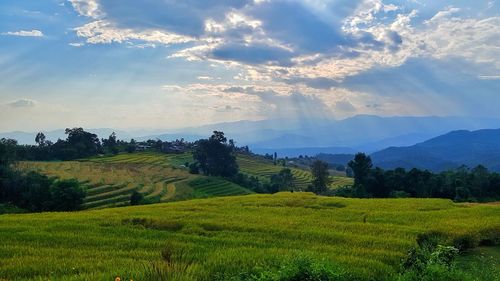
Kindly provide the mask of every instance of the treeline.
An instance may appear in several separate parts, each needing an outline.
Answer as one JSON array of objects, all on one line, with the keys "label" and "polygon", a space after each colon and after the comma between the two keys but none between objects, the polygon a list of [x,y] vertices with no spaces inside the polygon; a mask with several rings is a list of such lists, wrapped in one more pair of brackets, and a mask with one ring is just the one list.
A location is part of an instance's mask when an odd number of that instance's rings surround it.
[{"label": "treeline", "polygon": [[[49,160],[71,160],[84,158],[94,156],[100,154],[117,154],[125,151],[132,152],[136,150],[136,146],[135,141],[128,142],[117,140],[116,134],[112,133],[107,139],[99,139],[97,135],[86,131],[82,128],[65,129],[66,139],[59,139],[54,143],[46,139],[45,135],[41,132],[37,134],[35,140],[38,145],[18,145],[15,142],[15,152],[17,159],[22,160],[51,161]],[[11,143],[16,141],[9,140]]]},{"label": "treeline", "polygon": [[[129,141],[119,140],[114,132],[107,138],[100,139],[97,135],[86,131],[82,128],[67,128],[65,132],[67,139],[59,139],[55,142],[46,139],[46,136],[41,132],[37,134],[35,139],[36,145],[18,145],[17,141],[12,139],[5,140],[14,146],[15,150],[15,155],[18,160],[47,161],[56,160],[63,160],[61,161],[80,159],[100,155],[115,155],[123,152],[132,153],[136,151],[151,151],[169,153],[183,153],[192,151],[198,144],[202,144],[204,140],[200,140],[196,142],[188,142],[183,139],[171,141],[153,140],[137,141],[133,139]],[[233,150],[240,153],[250,153],[248,146],[237,148],[231,140]]]},{"label": "treeline", "polygon": [[35,172],[23,172],[12,169],[11,164],[15,161],[16,143],[5,139],[0,139],[0,205],[5,206],[12,207],[33,212],[48,211],[66,211],[79,210],[85,196],[85,192],[77,180],[61,180],[45,176]]},{"label": "treeline", "polygon": [[481,165],[471,169],[464,167],[454,170],[438,173],[433,173],[427,170],[422,170],[414,168],[408,171],[402,168],[398,168],[393,170],[384,170],[378,167],[374,168],[370,157],[362,153],[358,153],[352,161],[348,165],[352,170],[354,174],[354,185],[351,187],[345,187],[334,191],[334,194],[339,196],[360,197],[375,197],[379,198],[394,197],[442,198],[446,198],[458,201],[492,201],[500,199],[500,174],[489,172],[485,167]]}]

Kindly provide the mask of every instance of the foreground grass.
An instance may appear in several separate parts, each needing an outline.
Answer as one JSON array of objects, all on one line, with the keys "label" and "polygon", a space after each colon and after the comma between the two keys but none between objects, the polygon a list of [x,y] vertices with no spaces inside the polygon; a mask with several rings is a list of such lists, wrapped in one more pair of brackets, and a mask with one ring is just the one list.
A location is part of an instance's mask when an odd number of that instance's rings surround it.
[{"label": "foreground grass", "polygon": [[263,266],[275,267],[299,255],[305,255],[340,266],[360,280],[383,280],[395,275],[407,250],[412,247],[418,234],[433,231],[443,232],[451,242],[458,237],[468,236],[478,241],[498,238],[500,231],[500,207],[493,205],[479,205],[467,206],[440,199],[354,199],[321,197],[306,193],[281,193],[273,195],[253,195],[215,198],[142,206],[64,213],[0,215],[0,280],[114,280],[115,276],[136,280],[213,280],[216,275],[231,276]]}]

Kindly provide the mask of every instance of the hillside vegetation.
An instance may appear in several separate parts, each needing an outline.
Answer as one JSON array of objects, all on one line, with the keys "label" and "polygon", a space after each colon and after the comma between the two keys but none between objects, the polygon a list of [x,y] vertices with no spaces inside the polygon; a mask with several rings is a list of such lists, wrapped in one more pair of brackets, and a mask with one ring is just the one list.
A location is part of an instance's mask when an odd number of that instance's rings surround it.
[{"label": "hillside vegetation", "polygon": [[476,246],[480,241],[491,243],[500,236],[500,207],[496,205],[466,205],[440,199],[354,199],[322,197],[307,193],[280,193],[273,195],[251,195],[239,197],[225,197],[140,206],[66,213],[43,213],[0,216],[0,280],[113,280],[118,276],[125,280],[230,280],[229,277],[260,268],[279,269],[280,265],[299,256],[307,256],[326,263],[341,266],[353,280],[384,280],[394,277],[407,250],[416,244],[416,237],[425,233],[436,232],[442,233],[443,243],[456,245],[468,241]]},{"label": "hillside vegetation", "polygon": [[[257,176],[263,179],[268,179],[271,175],[279,173],[279,172],[283,167],[279,165],[274,165],[272,161],[265,159],[258,158],[254,156],[242,155],[238,155],[237,162],[242,172],[250,175]],[[298,189],[302,190],[306,190],[308,185],[312,182],[312,177],[311,172],[303,169],[294,168],[290,168],[291,171],[294,177],[294,184]],[[337,176],[330,177],[332,181],[329,187],[334,188],[353,184],[353,178]]]},{"label": "hillside vegetation", "polygon": [[85,184],[86,194],[83,208],[98,208],[122,206],[129,205],[131,195],[134,190],[140,192],[150,202],[161,202],[195,198],[201,198],[213,196],[239,195],[250,194],[249,190],[221,178],[196,175],[189,174],[186,169],[179,168],[184,162],[190,160],[190,154],[166,154],[150,152],[123,154],[111,157],[96,157],[81,161],[47,162],[20,162],[17,167],[24,170],[34,170],[50,176],[66,179],[75,178]]},{"label": "hillside vegetation", "polygon": [[[108,157],[97,157],[86,159],[80,161],[46,162],[24,161],[17,164],[19,169],[26,170],[34,170],[50,176],[54,176],[63,179],[75,178],[85,185],[87,193],[83,206],[85,208],[95,208],[112,207],[129,205],[131,193],[135,190],[141,193],[150,202],[164,202],[195,198],[202,198],[214,196],[242,195],[252,193],[251,191],[227,180],[222,178],[190,174],[187,169],[183,167],[184,163],[193,161],[191,154],[168,154],[152,152],[140,152],[136,153],[126,153]],[[237,160],[242,172],[251,175],[257,176],[263,180],[269,180],[270,176],[279,172],[284,167],[275,165],[270,161],[256,157],[242,155],[238,155]],[[312,179],[309,171],[291,168],[295,185],[304,190]],[[333,177],[332,187],[348,185],[352,183],[352,179],[344,177]]]}]

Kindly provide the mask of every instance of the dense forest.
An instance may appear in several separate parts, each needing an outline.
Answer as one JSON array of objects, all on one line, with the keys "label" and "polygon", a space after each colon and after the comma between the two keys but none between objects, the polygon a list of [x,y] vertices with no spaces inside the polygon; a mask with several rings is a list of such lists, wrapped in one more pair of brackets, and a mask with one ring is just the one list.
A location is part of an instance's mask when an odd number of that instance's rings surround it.
[{"label": "dense forest", "polygon": [[456,201],[494,201],[500,199],[500,174],[490,172],[484,167],[480,165],[474,168],[470,169],[464,166],[458,169],[437,173],[433,173],[427,170],[422,170],[414,168],[408,171],[402,168],[398,168],[393,170],[384,170],[378,167],[374,168],[370,157],[362,153],[358,153],[352,161],[347,165],[353,170],[355,182],[353,186],[342,188],[333,192],[336,196],[361,197],[375,197],[379,198],[394,197],[442,198],[452,199]]}]

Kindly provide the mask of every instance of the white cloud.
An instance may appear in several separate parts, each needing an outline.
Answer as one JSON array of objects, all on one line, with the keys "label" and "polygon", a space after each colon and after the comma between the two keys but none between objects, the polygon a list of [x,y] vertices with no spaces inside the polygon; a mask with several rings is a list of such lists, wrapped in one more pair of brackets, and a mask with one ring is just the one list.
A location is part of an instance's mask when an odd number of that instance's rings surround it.
[{"label": "white cloud", "polygon": [[27,37],[43,37],[44,35],[42,31],[33,29],[35,30],[33,30],[30,31],[22,30],[14,32],[9,32],[1,33],[4,35],[16,36]]},{"label": "white cloud", "polygon": [[72,5],[74,8],[80,15],[93,18],[98,18],[102,16],[103,14],[101,10],[99,9],[99,5],[97,0],[68,0]]},{"label": "white cloud", "polygon": [[81,47],[85,45],[84,43],[69,43],[68,45],[72,46],[73,47]]},{"label": "white cloud", "polygon": [[29,99],[23,98],[25,99],[21,99],[7,103],[6,105],[10,106],[11,107],[18,108],[33,107],[36,105],[36,101]]},{"label": "white cloud", "polygon": [[110,22],[103,20],[97,20],[75,29],[77,36],[85,38],[87,43],[92,44],[109,44],[115,42],[119,43],[128,42],[135,40],[150,43],[157,43],[166,45],[190,42],[194,39],[186,36],[154,30],[135,31],[131,29],[122,29],[114,27]]},{"label": "white cloud", "polygon": [[500,80],[500,75],[479,75],[478,78],[482,80]]}]

